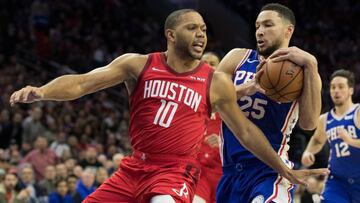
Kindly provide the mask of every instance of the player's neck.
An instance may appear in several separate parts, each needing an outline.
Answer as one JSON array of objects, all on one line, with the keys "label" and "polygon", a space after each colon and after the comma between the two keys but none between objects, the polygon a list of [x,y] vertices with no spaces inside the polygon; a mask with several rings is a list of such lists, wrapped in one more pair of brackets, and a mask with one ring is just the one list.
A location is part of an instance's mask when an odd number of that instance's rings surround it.
[{"label": "player's neck", "polygon": [[200,61],[191,57],[185,56],[180,55],[182,54],[178,54],[174,51],[168,50],[169,51],[165,52],[166,62],[169,66],[171,68],[176,72],[178,73],[182,73],[191,71],[197,67],[199,65]]},{"label": "player's neck", "polygon": [[350,108],[352,108],[354,104],[352,101],[353,100],[348,100],[348,101],[343,104],[344,105],[335,106],[335,114],[339,116],[341,116],[348,112]]}]

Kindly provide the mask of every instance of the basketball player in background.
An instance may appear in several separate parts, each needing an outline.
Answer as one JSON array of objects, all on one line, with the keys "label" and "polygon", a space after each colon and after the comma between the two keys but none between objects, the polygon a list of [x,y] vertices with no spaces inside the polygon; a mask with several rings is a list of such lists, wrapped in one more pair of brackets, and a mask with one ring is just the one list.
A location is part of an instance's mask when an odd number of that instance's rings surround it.
[{"label": "basketball player in background", "polygon": [[267,164],[295,183],[304,183],[304,179],[311,175],[328,174],[328,169],[312,170],[301,170],[297,171],[289,169],[281,160],[265,138],[261,131],[246,118],[236,104],[236,97],[235,90],[230,80],[221,73],[214,73],[213,69],[200,60],[207,43],[206,26],[200,14],[190,8],[173,12],[167,17],[164,28],[164,32],[167,39],[167,51],[160,53],[153,53],[145,55],[137,54],[123,54],[104,67],[98,68],[85,74],[66,75],[57,78],[45,85],[40,87],[28,86],[12,94],[9,103],[13,105],[18,102],[28,103],[36,101],[47,100],[63,101],[76,99],[80,97],[124,82],[130,95],[130,120],[129,133],[133,152],[132,156],[124,158],[117,172],[83,201],[86,202],[144,202],[159,203],[192,202],[200,170],[196,162],[197,150],[205,132],[205,122],[212,111],[218,111],[222,118],[235,133],[240,142]]},{"label": "basketball player in background", "polygon": [[[196,188],[195,195],[193,203],[216,203],[216,188],[219,181],[222,173],[221,162],[219,153],[220,133],[221,119],[218,113],[212,113],[211,117],[207,124],[205,136],[203,141],[201,145],[200,151],[198,155],[198,159],[200,163],[201,171],[200,178],[198,184]],[[219,56],[213,52],[205,52],[201,59],[207,63],[216,70],[218,64],[220,60]]]},{"label": "basketball player in background", "polygon": [[[238,104],[249,120],[261,129],[274,149],[290,169],[294,166],[288,159],[287,152],[289,148],[288,143],[291,132],[298,119],[300,127],[306,130],[314,130],[317,124],[316,120],[320,114],[321,106],[321,80],[318,72],[317,61],[314,56],[296,47],[288,47],[290,40],[295,28],[295,16],[290,9],[280,4],[273,3],[263,6],[255,22],[256,30],[257,50],[243,49],[232,49],[220,62],[218,70],[226,74],[228,78],[232,78],[237,90]],[[223,142],[222,147],[223,175],[219,183],[217,191],[217,202],[291,202],[294,185],[289,180],[266,165],[256,157],[239,142],[226,123],[223,123],[222,128]],[[265,59],[274,61],[289,60],[304,68],[304,83],[301,97],[290,103],[278,103],[265,96],[256,79],[262,71],[257,72],[257,66],[260,67],[265,63]]]},{"label": "basketball player in background", "polygon": [[330,92],[331,98],[334,104],[334,108],[328,112],[320,116],[317,129],[311,138],[302,157],[302,163],[306,166],[311,166],[315,161],[315,154],[319,152],[328,140],[330,149],[330,156],[329,163],[330,175],[326,181],[322,196],[322,202],[327,203],[360,203],[360,150],[355,143],[359,143],[360,133],[360,104],[353,104],[352,97],[354,91],[355,79],[353,73],[347,70],[342,69],[334,72],[331,77],[330,84]]}]

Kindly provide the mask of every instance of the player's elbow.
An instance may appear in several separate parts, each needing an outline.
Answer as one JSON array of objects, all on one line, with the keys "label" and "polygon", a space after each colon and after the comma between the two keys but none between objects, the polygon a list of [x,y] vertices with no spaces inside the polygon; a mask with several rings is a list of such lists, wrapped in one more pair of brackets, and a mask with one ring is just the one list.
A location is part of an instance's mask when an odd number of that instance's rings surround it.
[{"label": "player's elbow", "polygon": [[307,131],[314,131],[312,130],[316,129],[317,125],[317,121],[318,120],[309,118],[307,119],[299,119],[299,123],[298,123],[300,128]]}]

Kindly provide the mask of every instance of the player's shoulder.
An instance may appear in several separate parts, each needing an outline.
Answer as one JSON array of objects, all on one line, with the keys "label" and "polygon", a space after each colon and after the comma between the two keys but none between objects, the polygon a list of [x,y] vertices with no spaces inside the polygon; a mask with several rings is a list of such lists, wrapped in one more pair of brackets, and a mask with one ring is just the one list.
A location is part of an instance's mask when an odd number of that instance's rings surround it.
[{"label": "player's shoulder", "polygon": [[249,54],[251,51],[251,49],[239,48],[235,48],[231,50],[230,50],[221,61],[218,68],[219,71],[229,74],[232,74],[237,67],[239,63],[245,59]]}]

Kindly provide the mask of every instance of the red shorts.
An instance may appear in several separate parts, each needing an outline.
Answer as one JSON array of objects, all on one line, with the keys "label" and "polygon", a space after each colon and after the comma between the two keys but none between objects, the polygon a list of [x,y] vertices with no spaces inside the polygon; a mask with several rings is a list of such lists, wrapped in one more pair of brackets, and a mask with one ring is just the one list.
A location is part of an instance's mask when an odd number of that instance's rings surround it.
[{"label": "red shorts", "polygon": [[222,170],[221,168],[215,169],[213,169],[205,167],[201,167],[201,174],[199,182],[197,187],[196,188],[196,192],[195,194],[200,197],[206,201],[206,203],[215,203],[216,201],[216,191],[218,183],[222,175]]},{"label": "red shorts", "polygon": [[134,152],[132,156],[124,158],[121,162],[120,167],[116,173],[107,180],[93,193],[86,198],[83,202],[90,202],[88,203],[99,202],[146,203],[150,202],[151,198],[157,195],[170,195],[178,203],[191,203],[194,195],[194,191],[198,181],[200,170],[195,158],[165,155],[151,155],[139,152]]}]

